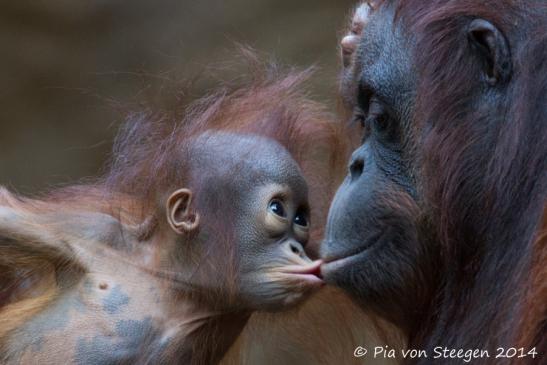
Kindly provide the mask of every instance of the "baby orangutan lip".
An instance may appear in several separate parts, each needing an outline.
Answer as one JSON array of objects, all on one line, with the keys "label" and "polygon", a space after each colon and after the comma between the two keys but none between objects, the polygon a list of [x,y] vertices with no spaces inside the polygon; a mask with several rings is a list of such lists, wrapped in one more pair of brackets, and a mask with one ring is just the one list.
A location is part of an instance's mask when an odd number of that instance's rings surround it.
[{"label": "baby orangutan lip", "polygon": [[323,262],[322,260],[316,260],[307,265],[296,265],[288,266],[284,267],[282,272],[288,274],[294,275],[299,277],[311,283],[323,284],[320,268]]}]

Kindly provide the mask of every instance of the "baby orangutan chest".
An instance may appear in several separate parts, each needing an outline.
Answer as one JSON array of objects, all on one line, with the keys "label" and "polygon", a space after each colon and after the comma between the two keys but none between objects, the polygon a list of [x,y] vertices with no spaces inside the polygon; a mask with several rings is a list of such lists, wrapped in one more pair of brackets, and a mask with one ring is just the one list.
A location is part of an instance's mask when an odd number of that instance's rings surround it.
[{"label": "baby orangutan chest", "polygon": [[27,322],[11,340],[9,345],[10,359],[15,363],[28,364],[32,363],[49,364],[71,363],[79,364],[144,364],[162,357],[176,335],[176,331],[166,329],[165,320],[160,313],[161,296],[154,283],[141,280],[138,284],[127,279],[97,274],[87,274],[69,288],[62,289],[49,306]]}]

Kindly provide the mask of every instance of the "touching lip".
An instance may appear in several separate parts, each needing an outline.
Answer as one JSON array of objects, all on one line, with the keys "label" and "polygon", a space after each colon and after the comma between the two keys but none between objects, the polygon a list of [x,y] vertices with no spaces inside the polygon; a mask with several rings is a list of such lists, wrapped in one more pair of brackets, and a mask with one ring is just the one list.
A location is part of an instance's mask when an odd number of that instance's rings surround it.
[{"label": "touching lip", "polygon": [[321,274],[323,278],[328,278],[330,274],[338,271],[361,260],[363,256],[367,254],[370,246],[365,247],[361,247],[357,249],[347,252],[342,255],[331,256],[324,259],[324,263],[321,267]]},{"label": "touching lip", "polygon": [[361,253],[367,250],[371,247],[371,245],[368,245],[364,246],[360,246],[355,248],[351,250],[348,250],[342,253],[336,253],[329,256],[329,255],[323,258],[323,265],[332,263],[341,260],[348,259]]},{"label": "touching lip", "polygon": [[293,275],[310,282],[318,283],[322,283],[321,268],[322,263],[323,265],[323,260],[317,260],[307,265],[298,265],[288,266],[284,267],[282,273],[287,274]]}]

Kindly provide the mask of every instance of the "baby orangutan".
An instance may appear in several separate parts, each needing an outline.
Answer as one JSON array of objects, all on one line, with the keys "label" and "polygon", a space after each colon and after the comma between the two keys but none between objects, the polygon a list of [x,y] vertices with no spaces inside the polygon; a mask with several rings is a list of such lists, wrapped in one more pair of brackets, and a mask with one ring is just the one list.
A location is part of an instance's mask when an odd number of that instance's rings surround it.
[{"label": "baby orangutan", "polygon": [[180,123],[166,132],[160,124],[149,123],[145,117],[131,121],[118,139],[111,173],[97,184],[61,189],[40,200],[19,197],[0,189],[0,364],[216,364],[237,337],[253,311],[285,309],[298,303],[323,284],[319,274],[320,261],[310,261],[303,249],[309,238],[308,188],[299,167],[285,148],[275,140],[255,135]]}]

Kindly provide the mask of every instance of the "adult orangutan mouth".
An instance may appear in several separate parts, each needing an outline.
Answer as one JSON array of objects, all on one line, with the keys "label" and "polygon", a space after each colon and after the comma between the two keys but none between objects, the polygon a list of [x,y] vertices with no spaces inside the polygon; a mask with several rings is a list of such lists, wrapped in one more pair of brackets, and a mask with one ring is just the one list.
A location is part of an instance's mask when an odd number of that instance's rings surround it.
[{"label": "adult orangutan mouth", "polygon": [[324,258],[324,262],[321,266],[321,273],[323,277],[327,276],[331,273],[335,272],[355,262],[362,260],[363,256],[365,256],[373,245],[364,245],[366,246],[361,246],[350,251],[345,253]]}]

